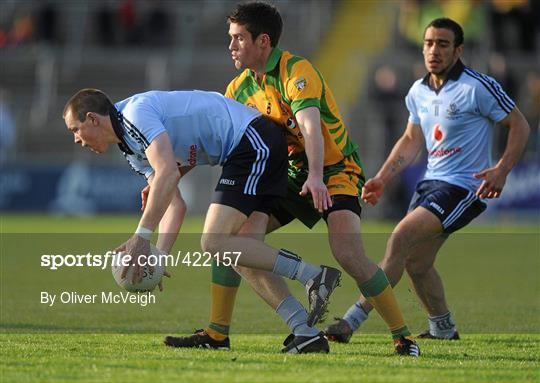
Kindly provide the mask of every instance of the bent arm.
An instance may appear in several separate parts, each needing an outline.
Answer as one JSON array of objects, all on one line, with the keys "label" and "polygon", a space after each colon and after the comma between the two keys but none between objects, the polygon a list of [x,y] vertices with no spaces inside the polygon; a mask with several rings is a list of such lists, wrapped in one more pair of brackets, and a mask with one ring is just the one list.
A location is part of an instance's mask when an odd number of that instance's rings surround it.
[{"label": "bent arm", "polygon": [[153,231],[158,225],[168,208],[175,195],[180,177],[180,173],[178,169],[171,143],[167,133],[163,133],[154,140],[146,150],[146,155],[150,164],[154,171],[152,179],[152,186],[149,193],[146,207],[140,221],[139,225],[144,227]]},{"label": "bent arm", "polygon": [[159,236],[156,244],[157,248],[166,252],[169,253],[176,240],[184,219],[187,209],[187,207],[178,188],[177,188],[174,193],[173,197],[168,207],[159,224]]},{"label": "bent arm", "polygon": [[521,112],[516,107],[502,120],[499,123],[509,129],[509,131],[506,148],[501,158],[495,166],[481,171],[473,176],[482,181],[476,192],[477,198],[499,198],[504,188],[506,181],[508,175],[521,156],[526,146],[527,141],[530,129],[528,124]]},{"label": "bent arm", "polygon": [[421,150],[425,143],[421,127],[419,125],[409,122],[404,133],[396,143],[393,148],[387,159],[375,177],[381,179],[385,184],[389,181],[414,161],[418,154]]},{"label": "bent arm", "polygon": [[525,149],[530,132],[530,128],[528,123],[523,115],[516,106],[509,115],[498,123],[509,129],[506,147],[503,155],[496,165],[502,169],[508,174],[515,165],[523,153]]},{"label": "bent arm", "polygon": [[[187,206],[178,187],[177,187],[167,210],[161,220],[159,226],[159,233],[158,240],[156,244],[157,248],[169,253],[176,240],[181,227],[187,210]],[[188,167],[178,167],[182,177],[184,177],[194,166]]]}]

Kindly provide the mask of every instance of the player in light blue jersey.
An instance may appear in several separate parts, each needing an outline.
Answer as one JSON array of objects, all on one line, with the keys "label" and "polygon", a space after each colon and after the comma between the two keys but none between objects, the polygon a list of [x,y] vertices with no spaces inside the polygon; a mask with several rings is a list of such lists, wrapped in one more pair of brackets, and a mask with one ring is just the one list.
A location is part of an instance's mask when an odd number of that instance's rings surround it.
[{"label": "player in light blue jersey", "polygon": [[177,161],[182,166],[211,165],[223,165],[226,159],[238,144],[250,122],[261,116],[259,112],[251,108],[242,108],[236,103],[229,103],[220,93],[197,91],[151,91],[136,95],[115,104],[118,115],[127,134],[123,135],[127,147],[134,148],[134,154],[127,153],[126,157],[135,170],[144,174],[147,178],[154,172],[143,153],[156,136],[166,132],[169,137]]},{"label": "player in light blue jersey", "polygon": [[[283,131],[255,110],[213,92],[191,91],[162,92],[156,91],[135,95],[114,105],[103,92],[93,89],[83,89],[75,94],[66,104],[63,115],[68,130],[74,134],[74,142],[101,154],[112,144],[117,144],[134,171],[146,177],[151,187],[147,198],[146,205],[135,234],[116,250],[125,252],[133,256],[133,266],[125,267],[121,277],[126,276],[129,267],[134,267],[134,282],[142,278],[141,260],[150,252],[149,240],[152,233],[159,225],[157,247],[167,252],[172,248],[183,220],[186,207],[177,186],[181,178],[192,168],[198,165],[221,165],[223,170],[206,217],[201,243],[203,251],[208,251],[221,262],[226,262],[231,251],[240,252],[236,265],[264,270],[299,281],[306,286],[311,314],[318,318],[324,311],[331,293],[339,283],[341,272],[335,268],[309,264],[296,255],[284,249],[275,249],[254,238],[238,235],[252,215],[258,220],[268,216],[276,201],[285,195],[287,184],[287,145]],[[229,343],[216,341],[209,336],[197,337],[200,347],[229,349]],[[178,338],[166,337],[165,344],[177,347]],[[307,315],[300,325],[309,327]]]},{"label": "player in light blue jersey", "polygon": [[[413,84],[406,98],[406,104],[410,114],[406,130],[375,177],[367,181],[363,189],[362,199],[375,206],[383,192],[387,183],[414,160],[425,145],[428,153],[428,164],[424,179],[418,183],[407,214],[396,226],[387,244],[386,253],[381,265],[393,286],[397,284],[405,269],[410,277],[417,295],[428,313],[429,329],[418,337],[441,339],[460,339],[446,302],[442,281],[434,266],[436,254],[450,234],[463,227],[486,209],[486,199],[497,198],[501,195],[508,175],[524,150],[529,132],[529,127],[525,119],[513,102],[494,79],[464,66],[460,59],[464,41],[462,28],[453,20],[443,18],[432,21],[427,27],[424,34],[423,55],[428,74]],[[326,329],[329,339],[346,343],[367,317],[371,307],[362,296],[344,316]],[[491,159],[492,131],[496,122],[509,130],[506,149],[501,159],[494,166]]]}]

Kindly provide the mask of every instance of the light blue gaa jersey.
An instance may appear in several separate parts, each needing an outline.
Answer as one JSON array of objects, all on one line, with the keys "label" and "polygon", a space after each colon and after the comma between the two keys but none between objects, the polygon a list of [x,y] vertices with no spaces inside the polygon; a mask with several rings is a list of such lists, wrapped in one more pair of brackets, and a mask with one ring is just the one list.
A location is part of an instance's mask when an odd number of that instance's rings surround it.
[{"label": "light blue gaa jersey", "polygon": [[145,154],[146,149],[156,137],[165,132],[168,134],[177,161],[180,166],[212,165],[223,164],[228,156],[239,143],[249,123],[261,115],[257,110],[247,107],[216,92],[194,91],[151,91],[138,94],[114,104],[119,113],[117,120],[113,122],[113,126],[122,143],[119,145],[132,168],[138,173],[148,178],[153,172]]},{"label": "light blue gaa jersey", "polygon": [[409,122],[420,125],[424,134],[428,156],[428,164],[424,179],[433,180],[441,180],[475,192],[482,181],[474,178],[474,174],[492,166],[492,131],[495,124],[503,119],[511,112],[515,105],[493,78],[474,71],[458,61],[451,70],[447,81],[438,92],[429,86],[429,74],[415,82],[406,97],[406,104],[410,114]]}]

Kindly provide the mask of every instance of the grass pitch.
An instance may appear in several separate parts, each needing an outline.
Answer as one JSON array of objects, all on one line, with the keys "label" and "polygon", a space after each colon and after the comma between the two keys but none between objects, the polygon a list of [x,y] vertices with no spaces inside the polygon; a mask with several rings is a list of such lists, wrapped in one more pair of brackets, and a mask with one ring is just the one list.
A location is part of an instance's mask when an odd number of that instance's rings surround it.
[{"label": "grass pitch", "polygon": [[538,381],[538,335],[467,335],[463,341],[443,343],[435,341],[423,341],[422,345],[425,355],[417,359],[393,356],[386,335],[368,335],[354,336],[351,344],[333,346],[330,354],[286,355],[279,353],[279,344],[284,336],[270,335],[235,335],[233,351],[184,350],[164,348],[156,334],[2,334],[2,382],[52,381],[81,382],[117,381],[122,382],[365,382],[517,382]]},{"label": "grass pitch", "polygon": [[[0,382],[56,381],[249,382],[511,382],[537,382],[540,378],[540,283],[540,239],[538,227],[509,226],[471,227],[463,234],[453,236],[441,251],[437,266],[445,283],[448,298],[463,339],[458,342],[420,341],[423,356],[417,360],[395,356],[384,325],[375,312],[349,345],[332,345],[329,355],[283,355],[279,351],[287,330],[278,317],[244,283],[238,296],[232,328],[232,348],[231,352],[169,349],[160,344],[164,335],[188,333],[206,324],[208,317],[210,268],[180,266],[172,269],[173,279],[165,281],[165,292],[156,294],[157,303],[143,307],[137,305],[67,304],[48,306],[40,303],[40,292],[75,291],[79,293],[96,293],[103,290],[119,292],[108,270],[89,268],[69,268],[53,271],[39,267],[40,254],[101,253],[125,240],[136,225],[137,217],[55,218],[40,216],[3,216],[0,221],[1,242]],[[331,264],[324,226],[320,225],[310,234],[300,226],[292,226],[288,231],[268,238],[271,243],[289,248],[313,262]],[[416,334],[426,328],[425,315],[404,278],[395,291],[409,326]],[[381,259],[391,225],[364,226],[364,241],[368,255],[377,260]],[[331,315],[341,315],[357,296],[357,289],[350,278],[344,278],[343,285],[333,296],[330,307]],[[182,231],[194,233],[180,235],[174,251],[196,250],[202,223],[200,219],[189,219]],[[301,287],[292,281],[290,285],[297,297],[305,301]]]}]

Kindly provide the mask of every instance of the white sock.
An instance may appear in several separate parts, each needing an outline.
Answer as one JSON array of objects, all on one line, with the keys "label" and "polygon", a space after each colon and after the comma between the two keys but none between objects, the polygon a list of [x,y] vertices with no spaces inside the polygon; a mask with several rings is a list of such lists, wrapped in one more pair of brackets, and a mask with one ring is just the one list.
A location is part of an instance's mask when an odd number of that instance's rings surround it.
[{"label": "white sock", "polygon": [[322,271],[321,267],[313,265],[303,261],[300,257],[295,254],[284,249],[281,249],[279,253],[273,268],[273,273],[282,276],[300,281],[302,284],[306,285],[308,281],[314,278]]},{"label": "white sock", "polygon": [[320,332],[317,328],[308,326],[307,323],[308,314],[304,308],[298,300],[292,296],[289,296],[282,301],[277,308],[276,311],[283,319],[293,334],[300,336],[315,336]]},{"label": "white sock", "polygon": [[450,338],[456,333],[455,323],[450,312],[446,312],[448,313],[438,316],[428,316],[429,327],[429,331],[431,335],[442,338]]},{"label": "white sock", "polygon": [[359,302],[357,302],[351,306],[342,318],[347,321],[352,330],[356,331],[364,321],[368,318],[368,314],[362,307]]}]

